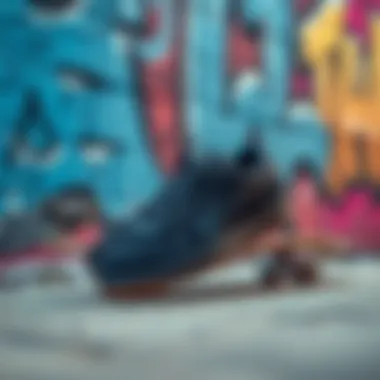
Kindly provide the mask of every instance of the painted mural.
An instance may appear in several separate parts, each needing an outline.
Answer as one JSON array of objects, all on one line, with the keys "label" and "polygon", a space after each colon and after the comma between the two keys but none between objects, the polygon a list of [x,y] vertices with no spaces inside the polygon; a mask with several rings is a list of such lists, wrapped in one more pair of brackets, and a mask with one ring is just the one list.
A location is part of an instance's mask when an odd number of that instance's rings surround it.
[{"label": "painted mural", "polygon": [[294,211],[308,198],[309,211],[294,215],[300,229],[324,229],[330,233],[355,236],[356,242],[371,248],[380,246],[376,231],[380,225],[380,208],[376,201],[377,183],[380,179],[378,117],[376,107],[380,96],[378,43],[380,28],[375,12],[380,8],[375,1],[256,0],[14,0],[0,3],[0,122],[2,137],[0,144],[0,205],[2,213],[31,207],[60,188],[79,182],[88,183],[96,192],[107,212],[113,215],[129,211],[156,193],[167,177],[176,171],[179,162],[184,155],[200,155],[212,151],[231,154],[243,144],[247,131],[258,130],[274,165],[292,190]]},{"label": "painted mural", "polygon": [[328,164],[325,168],[325,183],[330,195],[335,198],[335,206],[330,204],[324,225],[333,231],[352,236],[358,244],[371,248],[380,247],[377,232],[379,228],[379,213],[378,196],[380,168],[379,161],[380,144],[378,107],[379,103],[379,57],[380,17],[379,19],[380,1],[365,1],[349,0],[341,1],[327,2],[321,6],[317,13],[304,27],[301,33],[302,53],[312,70],[315,87],[315,103],[325,127],[328,131],[332,142]]}]

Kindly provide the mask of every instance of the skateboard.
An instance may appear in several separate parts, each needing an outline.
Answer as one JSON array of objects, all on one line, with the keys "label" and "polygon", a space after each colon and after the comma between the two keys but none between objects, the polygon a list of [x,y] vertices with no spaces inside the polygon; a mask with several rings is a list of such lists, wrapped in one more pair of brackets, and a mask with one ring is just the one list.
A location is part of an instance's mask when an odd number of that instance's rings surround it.
[{"label": "skateboard", "polygon": [[216,268],[230,265],[235,262],[245,260],[265,251],[271,259],[263,271],[260,282],[263,287],[270,288],[280,287],[284,278],[292,278],[294,283],[300,286],[308,286],[317,282],[318,277],[317,270],[313,262],[297,256],[298,246],[304,244],[289,232],[284,204],[284,190],[280,181],[258,145],[248,147],[230,160],[220,157],[208,157],[187,163],[166,185],[156,197],[131,219],[119,221],[106,226],[103,236],[88,254],[88,264],[100,285],[104,296],[109,299],[128,300],[155,299],[171,296],[177,282]]}]

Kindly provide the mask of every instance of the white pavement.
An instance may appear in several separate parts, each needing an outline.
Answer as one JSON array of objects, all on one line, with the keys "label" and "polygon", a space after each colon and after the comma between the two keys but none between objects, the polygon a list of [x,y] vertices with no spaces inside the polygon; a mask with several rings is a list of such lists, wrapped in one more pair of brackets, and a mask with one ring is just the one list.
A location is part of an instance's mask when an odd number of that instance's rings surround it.
[{"label": "white pavement", "polygon": [[[80,285],[42,289],[34,289],[0,294],[0,380],[9,380],[217,380],[380,380],[380,263],[371,261],[345,263],[330,263],[324,267],[324,276],[335,283],[330,288],[294,293],[251,296],[244,295],[191,302],[168,302],[149,304],[112,305],[99,300],[91,286]],[[252,266],[245,265],[209,276],[190,286],[222,282],[248,281],[252,277]]]}]

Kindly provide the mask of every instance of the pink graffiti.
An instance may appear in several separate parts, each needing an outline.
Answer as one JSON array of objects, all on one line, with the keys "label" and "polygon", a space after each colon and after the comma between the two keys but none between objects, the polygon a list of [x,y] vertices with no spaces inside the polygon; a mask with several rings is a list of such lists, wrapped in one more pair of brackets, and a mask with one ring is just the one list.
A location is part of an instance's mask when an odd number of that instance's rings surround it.
[{"label": "pink graffiti", "polygon": [[369,42],[370,22],[370,17],[376,12],[380,12],[380,0],[348,0],[346,7],[346,16],[345,14],[347,30],[355,36],[364,47],[367,47]]},{"label": "pink graffiti", "polygon": [[291,218],[297,229],[300,234],[305,237],[308,236],[314,236],[320,228],[319,223],[320,203],[318,190],[313,181],[309,176],[302,176],[297,179],[291,192],[289,200],[290,202],[290,212]]},{"label": "pink graffiti", "polygon": [[305,73],[295,70],[292,75],[291,80],[291,87],[290,92],[293,99],[309,99],[312,95],[312,90],[311,79],[309,75]]},{"label": "pink graffiti", "polygon": [[368,236],[368,229],[373,221],[369,217],[369,213],[371,209],[372,205],[371,195],[366,190],[351,190],[340,200],[341,204],[338,206],[334,207],[328,202],[323,206],[330,212],[326,213],[324,223],[330,231],[340,236],[345,235],[354,243],[354,245],[364,249],[370,242],[370,236]]},{"label": "pink graffiti", "polygon": [[[167,174],[172,174],[176,170],[182,151],[183,137],[181,131],[181,117],[180,90],[179,86],[180,82],[180,66],[182,39],[181,27],[176,29],[171,47],[163,58],[152,61],[142,62],[141,67],[142,89],[145,107],[145,118],[147,125],[146,127],[154,155],[161,170]],[[160,9],[152,9],[148,18],[148,32],[145,38],[151,38],[160,31],[160,27],[162,27]],[[181,24],[178,22],[177,27]]]},{"label": "pink graffiti", "polygon": [[303,15],[309,11],[316,3],[316,0],[294,0],[294,7],[298,14]]},{"label": "pink graffiti", "polygon": [[243,27],[236,22],[232,22],[229,27],[228,44],[228,67],[230,76],[233,77],[245,71],[261,65],[261,48],[259,39],[255,39],[247,35]]},{"label": "pink graffiti", "polygon": [[337,239],[349,240],[350,244],[360,250],[375,250],[380,248],[380,203],[375,200],[371,191],[364,189],[354,189],[350,190],[335,204],[330,200],[326,200],[322,199],[315,183],[310,177],[302,177],[297,180],[291,193],[290,200],[290,210],[293,221],[299,234],[304,237],[327,236]]},{"label": "pink graffiti", "polygon": [[100,240],[102,233],[99,225],[88,225],[87,226],[83,226],[73,233],[62,238],[62,241],[45,242],[20,252],[11,252],[2,256],[0,262],[0,276],[10,270],[14,268],[30,265],[57,265],[79,260],[88,253],[88,248]]}]

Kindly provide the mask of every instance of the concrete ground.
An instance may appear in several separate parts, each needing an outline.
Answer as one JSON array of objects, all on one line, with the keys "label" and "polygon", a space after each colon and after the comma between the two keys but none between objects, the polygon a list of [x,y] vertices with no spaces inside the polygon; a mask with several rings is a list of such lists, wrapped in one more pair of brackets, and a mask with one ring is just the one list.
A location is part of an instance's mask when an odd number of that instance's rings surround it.
[{"label": "concrete ground", "polygon": [[332,262],[323,266],[323,273],[328,285],[318,289],[299,292],[290,291],[279,294],[254,294],[250,291],[220,294],[208,292],[209,297],[196,296],[198,287],[208,288],[219,283],[232,285],[249,281],[257,268],[251,265],[241,265],[222,272],[215,273],[184,285],[188,296],[167,302],[119,305],[99,300],[91,283],[85,281],[70,285],[42,289],[37,287],[0,293],[0,380],[9,380],[204,380],[380,380],[380,263],[368,260],[344,263]]}]

